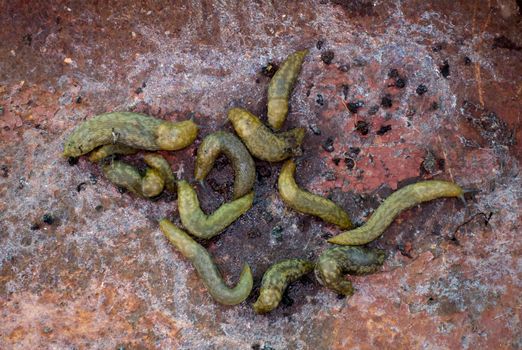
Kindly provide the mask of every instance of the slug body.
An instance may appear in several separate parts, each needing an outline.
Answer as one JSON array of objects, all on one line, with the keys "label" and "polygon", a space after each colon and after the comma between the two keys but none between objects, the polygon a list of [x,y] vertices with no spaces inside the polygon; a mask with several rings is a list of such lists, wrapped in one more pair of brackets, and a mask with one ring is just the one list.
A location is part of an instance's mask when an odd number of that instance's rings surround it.
[{"label": "slug body", "polygon": [[68,157],[77,157],[89,152],[98,146],[109,144],[119,144],[138,149],[149,150],[178,150],[191,144],[197,136],[198,128],[196,124],[190,120],[179,122],[171,122],[158,119],[141,114],[128,112],[114,112],[96,116],[80,124],[71,134],[65,144],[63,156]]},{"label": "slug body", "polygon": [[176,179],[169,164],[165,158],[158,154],[150,153],[143,157],[144,162],[151,168],[158,172],[158,173],[164,181],[165,187],[168,191],[172,192],[176,192]]},{"label": "slug body", "polygon": [[134,154],[138,152],[138,150],[134,148],[120,144],[108,144],[100,147],[92,151],[89,155],[89,161],[93,162],[98,162],[110,156],[115,155],[129,155]]},{"label": "slug body", "polygon": [[236,132],[243,141],[251,154],[257,158],[271,162],[279,162],[292,156],[296,156],[301,154],[300,146],[303,140],[305,133],[304,128],[296,128],[286,132],[280,133],[274,133],[267,127],[255,116],[245,109],[239,108],[233,108],[228,111],[228,118],[231,122]]},{"label": "slug body", "polygon": [[229,288],[225,283],[218,269],[206,249],[192,239],[190,236],[167,220],[163,219],[159,224],[162,232],[181,254],[191,262],[211,295],[217,302],[227,305],[235,305],[240,303],[246,299],[252,290],[253,282],[253,278],[249,264],[244,264],[239,280],[235,287]]},{"label": "slug body", "polygon": [[198,149],[195,170],[195,176],[196,180],[202,181],[210,171],[215,161],[220,154],[225,154],[231,162],[235,173],[234,186],[234,199],[240,198],[248,193],[252,190],[255,180],[255,164],[250,154],[242,142],[236,136],[227,132],[219,131],[205,137]]},{"label": "slug body", "polygon": [[296,168],[296,164],[291,160],[287,160],[282,168],[278,180],[278,186],[279,192],[283,200],[287,205],[300,212],[320,217],[322,219],[327,222],[332,223],[344,229],[352,228],[352,224],[348,214],[339,206],[330,200],[303,190],[297,186],[294,177]]},{"label": "slug body", "polygon": [[354,292],[351,282],[344,278],[344,274],[353,274],[357,275],[366,274],[374,272],[383,264],[385,257],[384,251],[377,249],[373,249],[361,247],[334,247],[326,250],[320,255],[316,263],[315,270],[316,277],[321,284],[330,289],[340,294],[347,296],[351,296]]},{"label": "slug body", "polygon": [[255,312],[259,314],[269,312],[276,308],[282,299],[284,291],[285,291],[288,285],[310,272],[314,269],[314,264],[306,260],[300,259],[287,259],[279,262],[271,266],[264,274],[261,284],[260,294],[257,300],[253,305]]},{"label": "slug body", "polygon": [[430,180],[409,185],[391,194],[375,211],[366,223],[362,226],[352,230],[343,232],[340,234],[329,239],[328,242],[343,245],[362,245],[377,239],[401,212],[418,204],[424,202],[443,197],[459,197],[463,195],[463,189],[455,183],[437,180]]},{"label": "slug body", "polygon": [[183,225],[193,236],[205,239],[209,239],[215,236],[236,220],[243,214],[251,208],[254,196],[253,192],[231,202],[222,205],[212,214],[207,216],[200,208],[196,191],[184,180],[178,182],[178,208],[181,221]]},{"label": "slug body", "polygon": [[268,89],[268,121],[271,127],[275,130],[279,130],[282,126],[287,116],[290,96],[299,73],[300,72],[302,63],[309,50],[304,50],[302,51],[298,51],[290,55],[282,64],[270,81]]},{"label": "slug body", "polygon": [[144,196],[141,185],[142,185],[142,177],[137,169],[133,166],[129,164],[116,160],[103,165],[102,169],[105,176],[109,181],[115,185],[123,188],[135,194],[140,196]]}]

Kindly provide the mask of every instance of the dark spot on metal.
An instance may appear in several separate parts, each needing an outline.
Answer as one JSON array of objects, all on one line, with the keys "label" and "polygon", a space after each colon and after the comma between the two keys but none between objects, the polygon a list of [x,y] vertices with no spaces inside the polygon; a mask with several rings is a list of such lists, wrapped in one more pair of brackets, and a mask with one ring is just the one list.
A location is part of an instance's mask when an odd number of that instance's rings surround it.
[{"label": "dark spot on metal", "polygon": [[77,164],[79,160],[79,158],[77,157],[68,157],[68,164],[71,166],[73,166]]},{"label": "dark spot on metal", "polygon": [[320,105],[320,106],[324,106],[325,102],[323,97],[322,94],[317,94],[316,103]]},{"label": "dark spot on metal", "polygon": [[443,47],[442,43],[438,43],[434,45],[433,44],[432,51],[434,52],[438,52],[442,51]]},{"label": "dark spot on metal", "polygon": [[360,120],[356,122],[355,126],[355,130],[363,135],[367,135],[369,132],[369,124],[365,121]]},{"label": "dark spot on metal", "polygon": [[54,218],[51,213],[47,213],[43,215],[42,220],[45,223],[49,225],[51,225],[53,224],[55,219]]},{"label": "dark spot on metal", "polygon": [[421,84],[416,88],[416,92],[418,95],[422,95],[425,94],[428,90],[426,86],[422,84]]},{"label": "dark spot on metal", "polygon": [[104,207],[100,204],[96,206],[95,209],[98,213],[99,212],[103,211]]},{"label": "dark spot on metal", "polygon": [[347,156],[344,160],[346,167],[348,170],[352,170],[355,166],[355,162],[352,158],[348,157]]},{"label": "dark spot on metal", "polygon": [[322,40],[318,40],[316,44],[316,47],[319,51],[320,50],[322,49],[324,45],[324,41]]},{"label": "dark spot on metal", "polygon": [[400,89],[404,88],[406,85],[406,79],[404,78],[399,77],[395,82],[395,87],[396,87]]},{"label": "dark spot on metal", "polygon": [[93,185],[97,183],[97,176],[95,174],[91,173],[89,176],[89,182]]},{"label": "dark spot on metal", "polygon": [[465,56],[464,59],[464,64],[467,66],[471,65],[472,61],[468,56]]},{"label": "dark spot on metal", "polygon": [[78,96],[75,101],[78,105],[79,104],[82,102],[82,96]]},{"label": "dark spot on metal", "polygon": [[450,74],[450,68],[449,64],[447,60],[445,60],[441,66],[439,68],[441,75],[445,78],[447,78]]},{"label": "dark spot on metal", "polygon": [[382,125],[378,131],[377,130],[377,135],[383,136],[381,135],[383,135],[392,129],[391,125],[383,125],[383,127]]},{"label": "dark spot on metal", "polygon": [[325,64],[330,65],[334,58],[334,52],[331,50],[330,50],[323,52],[321,55],[321,59]]},{"label": "dark spot on metal", "polygon": [[340,158],[336,157],[332,159],[332,162],[337,166],[338,166],[341,160]]},{"label": "dark spot on metal", "polygon": [[34,230],[38,230],[40,229],[40,225],[37,223],[32,223],[30,227],[31,230],[36,231]]},{"label": "dark spot on metal", "polygon": [[388,95],[383,96],[381,100],[381,106],[383,106],[385,108],[390,108],[392,105],[392,101],[391,96],[387,94]]},{"label": "dark spot on metal", "polygon": [[82,183],[78,184],[76,188],[77,192],[80,192],[85,189],[85,188],[87,184],[86,182],[80,182]]},{"label": "dark spot on metal", "polygon": [[333,147],[334,140],[332,137],[328,137],[324,142],[322,145],[322,147],[325,151],[329,152],[333,152],[334,150],[334,145]]},{"label": "dark spot on metal", "polygon": [[431,110],[436,110],[440,107],[439,106],[438,102],[434,101],[434,103],[433,101],[430,107]]}]

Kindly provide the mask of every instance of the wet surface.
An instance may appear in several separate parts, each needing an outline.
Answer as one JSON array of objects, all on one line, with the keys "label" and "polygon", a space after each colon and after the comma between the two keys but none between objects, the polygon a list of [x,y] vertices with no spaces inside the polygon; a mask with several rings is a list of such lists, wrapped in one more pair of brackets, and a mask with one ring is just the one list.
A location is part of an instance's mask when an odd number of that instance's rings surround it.
[{"label": "wet surface", "polygon": [[[522,182],[520,178],[521,144],[522,56],[521,15],[515,1],[421,1],[385,2],[320,0],[282,4],[214,2],[136,4],[65,2],[2,2],[0,42],[0,296],[0,348],[113,348],[368,349],[377,347],[420,348],[520,348],[521,228]],[[310,48],[293,93],[285,129],[302,126],[308,129],[295,178],[302,187],[338,202],[360,225],[392,190],[422,179],[447,179],[477,191],[464,205],[456,199],[439,199],[404,212],[373,246],[385,249],[388,257],[382,270],[374,275],[351,277],[357,292],[346,300],[321,287],[312,274],[291,286],[280,308],[265,316],[256,316],[251,307],[264,271],[276,260],[295,257],[316,258],[327,245],[326,239],[340,232],[337,228],[285,207],[275,190],[280,165],[257,161],[254,207],[219,236],[205,243],[231,285],[236,283],[243,262],[251,264],[255,279],[254,292],[245,303],[231,308],[212,301],[191,266],[164,239],[156,222],[165,216],[179,224],[175,195],[164,195],[151,202],[120,191],[104,179],[98,166],[82,158],[72,164],[60,156],[65,138],[80,121],[107,111],[137,111],[172,121],[193,118],[202,127],[197,142],[183,151],[162,152],[178,177],[193,181],[194,156],[202,137],[216,130],[233,131],[225,115],[231,106],[242,106],[266,120],[266,91],[271,73],[289,53]],[[197,190],[203,208],[209,212],[231,198],[233,170],[224,157]],[[125,157],[139,165],[140,155]]]}]

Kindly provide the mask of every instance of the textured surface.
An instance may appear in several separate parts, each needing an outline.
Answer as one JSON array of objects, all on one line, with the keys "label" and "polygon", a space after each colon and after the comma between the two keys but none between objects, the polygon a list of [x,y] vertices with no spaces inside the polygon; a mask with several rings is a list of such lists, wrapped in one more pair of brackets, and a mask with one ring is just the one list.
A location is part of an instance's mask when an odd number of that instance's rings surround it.
[{"label": "textured surface", "polygon": [[[426,348],[433,349],[520,348],[521,229],[521,142],[522,52],[521,17],[515,1],[364,1],[250,2],[242,7],[230,1],[206,1],[172,5],[170,1],[131,2],[30,1],[0,1],[0,276],[0,348],[169,348],[314,349]],[[225,113],[230,106],[243,106],[264,119],[269,78],[260,72],[269,61],[278,64],[290,53],[307,46],[309,51],[294,89],[284,129],[307,127],[299,177],[303,188],[334,199],[360,223],[399,185],[430,178],[453,180],[467,188],[481,190],[465,206],[454,200],[436,200],[403,213],[373,246],[385,249],[389,257],[379,274],[350,277],[358,291],[350,299],[339,299],[310,277],[292,283],[282,305],[266,316],[256,316],[251,306],[255,293],[240,306],[228,307],[214,303],[189,263],[169,244],[158,229],[158,218],[168,217],[178,223],[176,201],[167,196],[152,202],[121,193],[104,179],[98,166],[82,159],[73,167],[60,157],[65,138],[80,121],[100,113],[121,110],[145,113],[176,122],[191,116],[201,126],[199,138],[219,129],[232,130]],[[251,265],[256,289],[266,268],[280,259],[303,257],[313,259],[327,246],[325,240],[340,230],[284,207],[275,188],[280,165],[257,161],[256,201],[252,209],[222,234],[205,244],[230,286],[236,284],[243,262]],[[198,192],[204,210],[211,212],[232,195],[233,171],[226,161],[218,162]],[[162,152],[179,178],[191,179],[197,143],[179,152]]]}]

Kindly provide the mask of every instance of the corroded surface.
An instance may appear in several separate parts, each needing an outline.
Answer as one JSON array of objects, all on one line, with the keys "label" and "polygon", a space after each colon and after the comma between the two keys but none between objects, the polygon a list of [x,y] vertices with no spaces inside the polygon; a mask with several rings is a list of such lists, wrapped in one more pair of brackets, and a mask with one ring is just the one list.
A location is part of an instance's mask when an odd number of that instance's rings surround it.
[{"label": "corroded surface", "polygon": [[[319,0],[273,4],[254,1],[242,6],[230,1],[205,1],[173,5],[163,0],[150,5],[118,1],[110,3],[0,1],[0,207],[0,348],[194,348],[357,349],[384,348],[520,348],[521,230],[521,142],[522,55],[521,16],[516,1],[333,1]],[[256,294],[237,307],[224,307],[212,301],[189,263],[171,247],[158,229],[158,218],[167,217],[179,224],[175,196],[165,196],[153,202],[120,193],[104,179],[98,166],[82,159],[73,167],[60,157],[64,140],[78,123],[96,114],[119,110],[140,112],[176,122],[191,117],[202,126],[199,138],[219,129],[232,130],[225,113],[232,106],[242,106],[265,119],[268,78],[260,72],[269,61],[279,64],[290,52],[310,48],[292,95],[285,128],[307,127],[297,181],[310,191],[330,197],[361,223],[392,190],[409,182],[432,178],[453,180],[465,187],[481,190],[464,205],[454,199],[438,200],[407,211],[372,245],[386,250],[389,257],[379,274],[351,277],[357,290],[350,299],[339,299],[310,277],[294,283],[279,308],[266,316],[255,315],[251,307]],[[327,246],[325,240],[340,230],[284,207],[275,188],[280,165],[257,161],[254,208],[219,236],[205,244],[230,284],[236,282],[244,261],[252,266],[255,290],[266,268],[280,259],[298,257],[313,259]],[[232,195],[233,171],[224,159],[197,190],[204,209],[211,212]],[[179,178],[191,180],[197,143],[179,152],[162,152]]]}]

